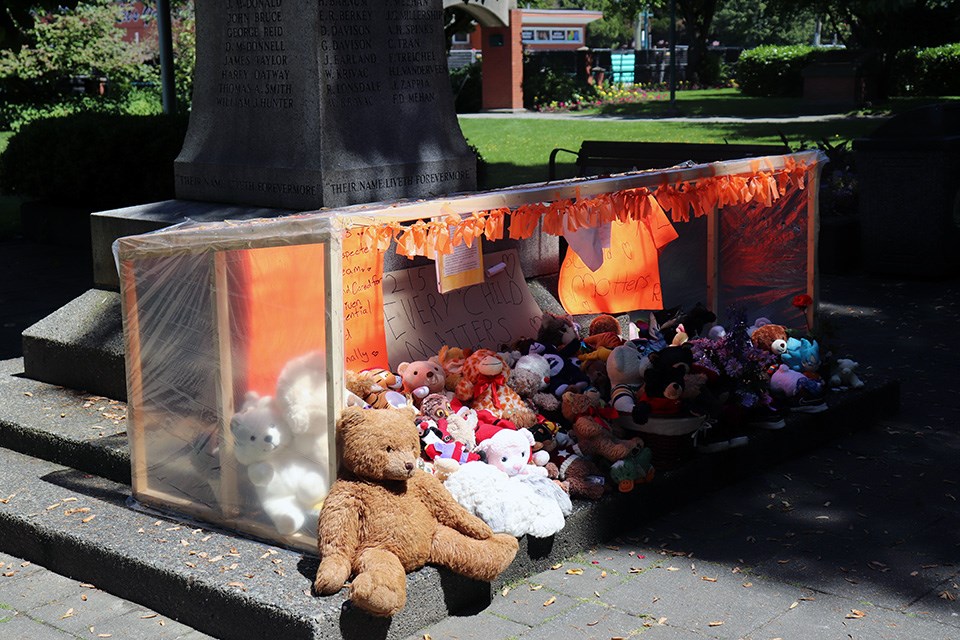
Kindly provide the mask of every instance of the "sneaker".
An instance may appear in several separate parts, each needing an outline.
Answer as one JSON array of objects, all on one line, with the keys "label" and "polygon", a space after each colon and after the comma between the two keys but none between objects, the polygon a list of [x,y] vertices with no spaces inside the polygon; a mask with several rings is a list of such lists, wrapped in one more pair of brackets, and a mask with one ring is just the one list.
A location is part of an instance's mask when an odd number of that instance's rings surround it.
[{"label": "sneaker", "polygon": [[761,406],[752,410],[747,421],[748,425],[758,428],[770,430],[775,430],[785,428],[786,424],[783,413],[769,406]]},{"label": "sneaker", "polygon": [[738,434],[728,426],[724,426],[708,421],[696,434],[695,439],[697,451],[706,454],[712,454],[747,445],[749,441],[748,436]]},{"label": "sneaker", "polygon": [[810,398],[797,398],[790,407],[791,411],[803,413],[819,413],[827,410],[828,407],[823,397],[814,397]]}]

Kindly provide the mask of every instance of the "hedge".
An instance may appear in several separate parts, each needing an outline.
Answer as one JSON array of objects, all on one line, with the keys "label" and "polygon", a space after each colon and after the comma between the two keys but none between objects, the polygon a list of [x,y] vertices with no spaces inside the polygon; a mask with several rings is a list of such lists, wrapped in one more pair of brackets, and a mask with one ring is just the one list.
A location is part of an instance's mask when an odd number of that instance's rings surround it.
[{"label": "hedge", "polygon": [[802,45],[781,46],[767,45],[744,51],[737,62],[736,80],[743,95],[770,97],[775,96],[802,96],[803,85],[802,70],[818,52],[814,47]]},{"label": "hedge", "polygon": [[898,52],[894,58],[892,74],[893,91],[900,95],[921,96],[937,96],[960,95],[960,42],[926,49],[911,49]]},{"label": "hedge", "polygon": [[174,198],[173,162],[181,149],[186,132],[187,120],[186,116],[134,116],[94,113],[79,113],[66,116],[37,120],[23,126],[10,140],[0,159],[0,192],[75,206],[87,206],[105,209]]}]

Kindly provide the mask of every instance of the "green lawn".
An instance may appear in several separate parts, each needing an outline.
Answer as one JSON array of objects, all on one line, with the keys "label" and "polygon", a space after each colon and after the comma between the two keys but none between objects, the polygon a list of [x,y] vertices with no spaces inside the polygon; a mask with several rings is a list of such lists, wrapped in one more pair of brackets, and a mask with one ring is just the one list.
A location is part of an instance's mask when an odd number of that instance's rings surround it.
[{"label": "green lawn", "polygon": [[[610,104],[583,111],[592,114],[647,117],[661,117],[671,115],[698,117],[740,117],[744,118],[773,117],[843,113],[846,109],[835,106],[805,102],[802,98],[765,98],[744,96],[736,88],[677,91],[675,108],[680,113],[673,113],[669,100],[669,91],[657,91],[650,94],[662,98],[634,104]],[[933,102],[959,98],[895,98],[876,103],[858,110],[859,114],[874,114],[887,115]]]},{"label": "green lawn", "polygon": [[[779,144],[782,132],[795,147],[801,142],[814,142],[825,138],[835,143],[866,136],[883,121],[875,118],[848,118],[818,122],[778,123],[742,122],[716,124],[638,120],[570,119],[472,118],[460,118],[461,128],[466,138],[477,147],[488,164],[488,177],[484,187],[493,188],[548,180],[547,165],[551,150],[560,147],[576,151],[583,140],[622,140],[626,141]],[[562,178],[574,175],[573,155],[563,154],[559,156]]]}]

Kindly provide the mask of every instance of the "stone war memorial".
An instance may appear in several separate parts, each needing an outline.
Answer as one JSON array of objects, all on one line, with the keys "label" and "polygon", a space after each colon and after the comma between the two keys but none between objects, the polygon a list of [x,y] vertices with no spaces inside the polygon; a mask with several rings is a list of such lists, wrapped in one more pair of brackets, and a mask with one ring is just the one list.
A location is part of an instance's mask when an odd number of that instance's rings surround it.
[{"label": "stone war memorial", "polygon": [[[728,427],[713,453],[739,447],[743,471],[833,436],[852,413],[862,425],[890,410],[895,386],[870,385],[827,408],[824,383],[796,382],[803,372],[781,373],[818,415],[790,414],[790,393],[777,408],[759,401],[774,389],[755,387],[778,357],[770,347],[802,335],[807,363],[818,304],[818,182],[825,155],[813,150],[476,191],[476,159],[459,130],[446,70],[441,0],[218,0],[197,3],[197,65],[189,132],[174,167],[177,199],[92,215],[96,288],[24,332],[24,376],[12,375],[0,392],[12,394],[12,433],[25,434],[16,449],[34,457],[42,480],[16,496],[25,516],[0,510],[0,532],[15,553],[144,604],[218,638],[404,638],[453,613],[481,610],[505,586],[554,565],[730,478],[729,458],[699,450],[696,441],[719,415],[788,416],[761,436],[744,421]],[[527,461],[531,445],[560,446],[560,433],[590,448],[590,464],[554,466],[498,466],[495,439],[502,433]],[[460,533],[443,535],[453,552],[398,560],[412,524],[436,519]],[[336,475],[363,467],[369,487],[383,482],[398,499],[376,514],[360,494],[343,501]],[[741,325],[718,326],[718,310],[738,307],[779,322],[755,327],[771,344],[755,341]],[[494,524],[463,489],[469,478],[515,508]],[[360,592],[372,578],[350,574],[355,567],[389,585],[389,602],[377,608]],[[397,427],[382,443],[368,427],[344,460],[345,431],[389,422]],[[83,510],[82,528],[53,523],[68,495]],[[403,489],[428,476],[432,517]],[[451,562],[463,544],[491,554],[483,565]],[[686,380],[693,350],[720,370]],[[369,531],[391,541],[353,556]],[[675,393],[686,385],[712,393],[699,404]],[[717,408],[710,380],[723,380],[726,406]],[[17,466],[0,465],[0,484],[16,482]],[[366,457],[395,474],[375,479]],[[496,525],[498,551],[483,543]],[[599,424],[600,437],[576,428]],[[42,413],[23,406],[42,399]],[[125,418],[112,413],[126,400]]]},{"label": "stone war memorial", "polygon": [[193,104],[187,140],[174,168],[178,198],[290,209],[306,210],[409,197],[425,197],[476,188],[476,162],[458,127],[447,75],[441,0],[368,0],[299,2],[295,0],[219,0],[197,4],[197,60]]}]

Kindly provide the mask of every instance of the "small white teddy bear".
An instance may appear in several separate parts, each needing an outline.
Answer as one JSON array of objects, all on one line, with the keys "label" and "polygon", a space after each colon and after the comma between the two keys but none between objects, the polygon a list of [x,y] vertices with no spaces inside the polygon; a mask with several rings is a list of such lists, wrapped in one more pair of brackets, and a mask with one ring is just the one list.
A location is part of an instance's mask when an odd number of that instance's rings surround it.
[{"label": "small white teddy bear", "polygon": [[841,358],[836,361],[833,372],[829,380],[829,384],[831,388],[846,387],[854,389],[862,388],[864,384],[859,378],[856,373],[859,364],[851,359]]},{"label": "small white teddy bear", "polygon": [[278,409],[278,403],[270,396],[260,396],[254,392],[249,392],[242,407],[231,419],[230,427],[234,442],[234,454],[238,462],[246,467],[247,476],[255,489],[262,509],[273,523],[281,536],[292,535],[309,522],[312,528],[317,519],[321,502],[328,492],[330,484],[319,446],[313,441],[295,442],[309,438],[309,434],[295,436],[289,422]]}]

